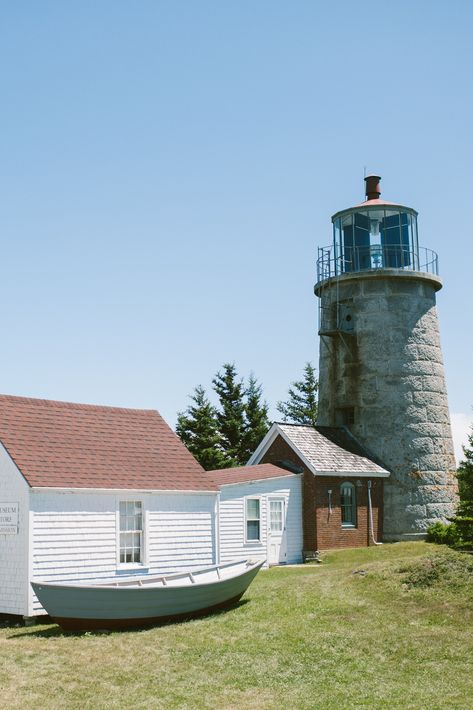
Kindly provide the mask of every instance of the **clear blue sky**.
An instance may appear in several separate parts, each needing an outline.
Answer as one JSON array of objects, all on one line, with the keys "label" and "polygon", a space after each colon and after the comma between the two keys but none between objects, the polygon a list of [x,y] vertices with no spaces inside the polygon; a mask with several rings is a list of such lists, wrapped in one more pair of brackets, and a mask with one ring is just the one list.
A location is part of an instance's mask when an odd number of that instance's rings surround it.
[{"label": "clear blue sky", "polygon": [[471,38],[472,2],[368,2],[304,0],[160,1],[83,0],[77,3],[28,0],[15,3],[0,0],[0,193],[2,337],[0,391],[10,394],[159,409],[171,425],[196,383],[207,387],[222,362],[234,361],[242,375],[256,373],[273,408],[308,359],[317,364],[317,308],[314,293],[316,246],[330,243],[332,213],[363,199],[363,167],[382,175],[383,197],[418,208],[421,244],[438,251],[445,286],[438,298],[450,407],[463,431],[471,419],[473,338],[471,322],[473,237],[471,224],[473,107]]}]

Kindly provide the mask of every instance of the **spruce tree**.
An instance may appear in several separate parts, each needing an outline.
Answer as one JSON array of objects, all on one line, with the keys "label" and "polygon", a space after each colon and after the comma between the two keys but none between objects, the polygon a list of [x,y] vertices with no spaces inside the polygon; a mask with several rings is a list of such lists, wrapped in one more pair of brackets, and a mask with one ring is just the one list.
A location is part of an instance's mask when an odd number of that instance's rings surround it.
[{"label": "spruce tree", "polygon": [[220,438],[218,430],[216,410],[210,403],[202,386],[197,386],[191,396],[192,404],[183,412],[178,413],[176,433],[205,470],[213,470],[227,467],[230,465],[220,445]]},{"label": "spruce tree", "polygon": [[234,364],[224,363],[222,371],[218,372],[212,381],[214,390],[218,397],[220,406],[216,415],[221,447],[225,451],[228,467],[242,465],[244,457],[245,409],[243,380],[239,379]]},{"label": "spruce tree", "polygon": [[317,415],[318,411],[317,404],[318,382],[315,369],[309,361],[305,366],[302,380],[293,382],[289,388],[288,393],[288,399],[283,402],[278,402],[276,409],[283,415],[283,421],[288,422],[315,426],[317,421]]},{"label": "spruce tree", "polygon": [[469,447],[463,447],[464,458],[460,463],[457,474],[459,485],[459,492],[460,500],[455,517],[451,520],[454,522],[462,543],[469,545],[473,545],[473,426],[468,439]]},{"label": "spruce tree", "polygon": [[246,391],[245,416],[245,429],[241,457],[241,463],[245,464],[266,434],[270,426],[268,415],[268,406],[266,402],[262,400],[262,387],[257,381],[253,374],[251,374],[248,381],[248,385]]}]

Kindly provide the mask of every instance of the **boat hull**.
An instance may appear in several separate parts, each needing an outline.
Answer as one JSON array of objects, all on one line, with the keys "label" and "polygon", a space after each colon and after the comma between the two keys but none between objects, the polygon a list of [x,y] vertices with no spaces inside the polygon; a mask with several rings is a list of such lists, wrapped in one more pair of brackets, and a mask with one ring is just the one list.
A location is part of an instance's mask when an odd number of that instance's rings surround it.
[{"label": "boat hull", "polygon": [[179,614],[161,615],[153,617],[149,617],[137,618],[137,617],[114,619],[97,619],[58,617],[59,616],[51,617],[53,621],[59,625],[64,631],[73,632],[130,629],[173,623],[190,619],[197,618],[228,609],[233,605],[237,604],[245,592],[243,592],[232,599],[201,609],[189,612],[184,612]]},{"label": "boat hull", "polygon": [[173,575],[168,576],[170,586],[140,586],[136,583],[132,586],[93,586],[32,582],[32,586],[39,600],[51,618],[66,631],[77,631],[139,627],[199,616],[229,607],[240,599],[257,574],[263,563],[259,562],[251,565],[241,574],[205,583],[192,583],[181,586],[173,586]]}]

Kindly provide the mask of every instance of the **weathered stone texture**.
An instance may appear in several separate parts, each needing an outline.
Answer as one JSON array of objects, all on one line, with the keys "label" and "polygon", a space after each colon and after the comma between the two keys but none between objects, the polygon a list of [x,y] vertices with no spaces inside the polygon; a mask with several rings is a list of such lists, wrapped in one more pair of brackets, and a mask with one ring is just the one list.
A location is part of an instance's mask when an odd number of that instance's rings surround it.
[{"label": "weathered stone texture", "polygon": [[433,521],[447,518],[453,513],[456,497],[455,464],[435,299],[436,286],[412,271],[410,277],[391,275],[373,279],[359,273],[337,285],[336,280],[319,292],[324,310],[334,309],[337,299],[350,304],[355,325],[354,335],[320,336],[320,361],[319,424],[332,426],[337,424],[337,410],[348,407],[354,407],[355,423],[349,427],[353,433],[392,474],[385,484],[385,539],[397,539],[422,535]]}]

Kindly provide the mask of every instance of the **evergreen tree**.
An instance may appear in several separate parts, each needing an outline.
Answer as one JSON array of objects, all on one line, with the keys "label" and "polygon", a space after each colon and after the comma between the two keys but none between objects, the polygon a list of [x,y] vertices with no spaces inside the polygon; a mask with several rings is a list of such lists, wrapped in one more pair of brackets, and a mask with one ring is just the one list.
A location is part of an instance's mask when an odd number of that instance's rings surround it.
[{"label": "evergreen tree", "polygon": [[227,459],[227,466],[237,466],[243,464],[244,453],[245,415],[244,389],[243,380],[239,379],[234,364],[224,363],[222,371],[219,371],[213,380],[213,387],[219,399],[220,408],[216,415],[221,447],[225,452]]},{"label": "evergreen tree", "polygon": [[287,401],[277,403],[277,409],[283,416],[283,421],[288,422],[316,426],[318,408],[317,404],[318,382],[315,369],[309,361],[304,368],[303,380],[293,382],[289,388]]},{"label": "evergreen tree", "polygon": [[185,411],[178,414],[176,432],[186,446],[206,470],[244,465],[266,434],[270,426],[268,418],[268,405],[262,398],[262,388],[254,375],[250,375],[247,387],[244,386],[243,379],[239,378],[234,364],[225,363],[212,381],[219,403],[217,408],[213,407],[206,396],[204,387],[198,386],[191,397],[193,404]]},{"label": "evergreen tree", "polygon": [[454,522],[462,542],[469,544],[473,544],[473,426],[468,440],[469,444],[468,448],[463,446],[464,458],[460,463],[457,474],[459,485],[459,492],[460,500],[455,517],[451,520]]},{"label": "evergreen tree", "polygon": [[192,404],[183,412],[178,413],[176,433],[205,470],[214,470],[227,467],[230,465],[220,445],[220,438],[217,423],[217,414],[215,409],[210,403],[202,386],[197,386],[191,396]]},{"label": "evergreen tree", "polygon": [[242,449],[241,464],[246,463],[266,434],[270,426],[268,415],[268,406],[266,402],[262,400],[262,388],[252,373],[248,381],[248,385],[246,391],[245,416],[245,429]]}]

